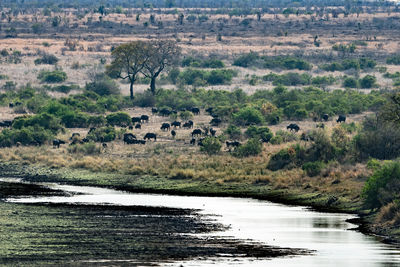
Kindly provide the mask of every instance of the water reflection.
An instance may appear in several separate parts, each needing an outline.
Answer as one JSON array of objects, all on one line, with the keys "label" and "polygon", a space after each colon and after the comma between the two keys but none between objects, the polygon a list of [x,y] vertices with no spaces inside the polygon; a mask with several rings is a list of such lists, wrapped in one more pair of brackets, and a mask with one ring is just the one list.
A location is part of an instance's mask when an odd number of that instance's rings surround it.
[{"label": "water reflection", "polygon": [[[244,262],[226,261],[216,263],[215,259],[211,260],[197,260],[181,263],[185,266],[229,266],[241,263],[245,266],[338,266],[342,265],[353,266],[400,266],[400,251],[392,246],[380,243],[375,237],[364,235],[358,232],[347,230],[356,226],[345,221],[355,216],[344,214],[321,213],[309,210],[303,207],[295,207],[248,199],[205,197],[191,197],[143,194],[134,194],[106,189],[102,189],[90,187],[78,187],[52,184],[53,188],[86,194],[69,197],[52,197],[21,199],[12,199],[8,201],[19,202],[104,203],[123,205],[163,206],[165,207],[201,209],[203,214],[216,214],[212,218],[219,222],[231,226],[229,230],[211,235],[231,236],[239,239],[260,241],[266,244],[275,246],[312,249],[317,251],[315,255],[274,259],[266,261],[260,261],[255,259]],[[177,266],[175,263],[170,266]]]}]

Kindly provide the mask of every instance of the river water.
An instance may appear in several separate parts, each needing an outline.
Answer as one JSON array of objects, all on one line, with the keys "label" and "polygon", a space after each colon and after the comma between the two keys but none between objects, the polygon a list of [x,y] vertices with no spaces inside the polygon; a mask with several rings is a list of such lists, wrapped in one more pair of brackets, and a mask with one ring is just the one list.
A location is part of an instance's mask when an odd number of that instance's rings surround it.
[{"label": "river water", "polygon": [[250,266],[360,266],[400,266],[400,249],[379,242],[378,238],[360,233],[349,229],[357,227],[345,221],[354,217],[353,215],[334,213],[324,213],[312,211],[304,207],[294,206],[289,206],[251,199],[220,197],[199,197],[128,193],[109,189],[52,184],[45,184],[52,188],[81,194],[68,197],[46,197],[7,199],[11,202],[30,203],[52,202],[57,203],[78,203],[155,206],[178,208],[200,209],[202,214],[206,214],[216,221],[225,225],[230,226],[229,230],[210,234],[214,236],[233,237],[242,240],[257,241],[267,245],[315,250],[312,255],[278,258],[267,260],[250,259],[245,261],[236,261],[232,259],[219,259],[197,260],[168,264],[170,266],[231,266],[235,265]]}]

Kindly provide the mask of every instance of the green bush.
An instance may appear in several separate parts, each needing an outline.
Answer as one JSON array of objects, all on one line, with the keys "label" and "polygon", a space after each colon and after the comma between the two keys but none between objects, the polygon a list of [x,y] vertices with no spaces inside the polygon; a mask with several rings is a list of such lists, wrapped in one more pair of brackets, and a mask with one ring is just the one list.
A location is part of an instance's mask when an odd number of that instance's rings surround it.
[{"label": "green bush", "polygon": [[205,152],[209,155],[213,155],[218,153],[219,152],[220,152],[222,145],[218,138],[212,137],[206,137],[202,142],[203,146],[201,146],[201,151]]},{"label": "green bush", "polygon": [[394,55],[386,59],[387,64],[400,65],[400,55]]},{"label": "green bush", "polygon": [[241,109],[238,112],[233,114],[233,122],[237,125],[245,125],[243,126],[252,125],[258,125],[263,123],[264,119],[261,113],[258,109],[251,107],[245,107]]},{"label": "green bush", "polygon": [[400,184],[400,162],[388,162],[383,164],[380,168],[376,169],[371,177],[367,181],[364,186],[362,196],[363,196],[365,205],[369,208],[378,208],[396,200],[400,200],[400,197],[398,193],[398,189]]},{"label": "green bush", "polygon": [[273,134],[269,128],[267,127],[265,127],[249,126],[245,133],[247,137],[252,138],[259,140],[261,140],[264,142],[269,142],[273,136]]},{"label": "green bush", "polygon": [[68,128],[86,128],[89,126],[88,122],[89,116],[86,114],[80,112],[76,112],[70,111],[72,112],[65,113],[61,118],[61,122]]},{"label": "green bush", "polygon": [[4,129],[0,134],[0,147],[9,147],[18,143],[20,143],[23,145],[41,145],[55,137],[51,131],[37,125],[33,126],[24,127],[17,129],[16,128],[10,129]]},{"label": "green bush", "polygon": [[224,133],[227,134],[230,139],[232,139],[237,140],[241,138],[242,134],[241,129],[238,127],[234,125],[230,124],[225,130]]},{"label": "green bush", "polygon": [[44,54],[43,56],[34,60],[34,64],[37,65],[42,64],[46,64],[55,65],[60,60],[54,55],[48,54]]},{"label": "green bush", "polygon": [[101,147],[97,145],[93,142],[87,142],[89,143],[80,144],[76,144],[68,147],[68,152],[70,153],[77,154],[92,155],[96,155],[101,153]]},{"label": "green bush", "polygon": [[92,91],[101,96],[108,95],[116,95],[120,93],[120,89],[117,83],[113,80],[107,76],[103,74],[97,74],[96,77],[95,81],[86,84],[85,88],[89,91]]},{"label": "green bush", "polygon": [[105,125],[106,123],[107,122],[105,117],[101,116],[89,116],[87,122],[90,127],[100,127]]},{"label": "green bush", "polygon": [[60,119],[50,114],[46,113],[42,113],[37,115],[25,117],[16,117],[12,125],[13,129],[20,129],[28,127],[41,127],[46,130],[50,130],[51,132],[55,134],[60,131],[62,127],[60,123]]},{"label": "green bush", "polygon": [[87,138],[95,142],[110,142],[116,139],[117,135],[117,133],[114,127],[108,126],[109,127],[104,127],[98,128],[93,131],[87,135]]},{"label": "green bush", "polygon": [[283,137],[279,135],[276,135],[272,137],[270,141],[270,143],[274,145],[278,145],[283,143]]},{"label": "green bush", "polygon": [[236,66],[245,67],[254,66],[255,62],[259,59],[259,57],[257,53],[252,52],[247,54],[241,55],[237,58],[234,60],[233,65]]},{"label": "green bush", "polygon": [[126,126],[130,124],[131,124],[131,118],[129,115],[129,114],[122,112],[118,112],[116,113],[112,113],[106,116],[107,123],[114,126]]},{"label": "green bush", "polygon": [[289,142],[298,141],[299,139],[298,135],[297,135],[294,133],[289,131],[279,130],[278,130],[275,135],[278,137],[280,137],[282,140],[282,142]]},{"label": "green bush", "polygon": [[41,82],[46,83],[59,83],[63,82],[67,80],[67,74],[64,72],[60,70],[56,70],[52,71],[41,71],[38,76],[38,78]]},{"label": "green bush", "polygon": [[271,156],[270,160],[267,166],[268,170],[276,171],[285,168],[289,168],[289,169],[300,165],[301,163],[298,158],[298,155],[305,151],[304,150],[304,149],[298,145],[294,146],[293,146],[281,150],[277,153]]},{"label": "green bush", "polygon": [[261,153],[262,151],[262,144],[259,140],[252,138],[248,140],[247,143],[236,148],[233,154],[236,157],[246,157],[255,156]]},{"label": "green bush", "polygon": [[357,88],[358,86],[358,80],[356,78],[352,77],[346,77],[343,82],[343,86],[345,87],[352,88]]},{"label": "green bush", "polygon": [[375,76],[371,75],[367,75],[360,79],[359,83],[361,88],[371,88],[376,86],[376,82],[377,80]]},{"label": "green bush", "polygon": [[238,73],[233,70],[223,69],[208,71],[189,68],[179,74],[178,79],[181,83],[191,85],[202,86],[207,85],[212,85],[225,84],[230,83],[233,77]]},{"label": "green bush", "polygon": [[264,61],[264,67],[267,68],[279,68],[291,70],[291,69],[306,70],[311,70],[312,68],[312,64],[300,58],[289,56],[279,56],[275,57],[261,57]]},{"label": "green bush", "polygon": [[317,162],[308,162],[303,164],[302,168],[306,173],[308,176],[313,177],[319,175],[321,171],[324,167],[325,165],[324,163],[320,161],[315,161]]}]

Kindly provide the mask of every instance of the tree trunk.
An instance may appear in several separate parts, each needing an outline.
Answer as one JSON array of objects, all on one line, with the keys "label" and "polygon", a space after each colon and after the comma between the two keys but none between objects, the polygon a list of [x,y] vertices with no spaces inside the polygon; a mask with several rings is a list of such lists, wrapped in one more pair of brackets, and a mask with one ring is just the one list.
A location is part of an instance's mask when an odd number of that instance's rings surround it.
[{"label": "tree trunk", "polygon": [[133,90],[133,86],[134,82],[131,81],[130,84],[130,99],[133,100],[134,99]]},{"label": "tree trunk", "polygon": [[156,77],[154,76],[152,77],[151,78],[150,89],[153,95],[155,95],[156,91],[156,83],[155,85]]}]

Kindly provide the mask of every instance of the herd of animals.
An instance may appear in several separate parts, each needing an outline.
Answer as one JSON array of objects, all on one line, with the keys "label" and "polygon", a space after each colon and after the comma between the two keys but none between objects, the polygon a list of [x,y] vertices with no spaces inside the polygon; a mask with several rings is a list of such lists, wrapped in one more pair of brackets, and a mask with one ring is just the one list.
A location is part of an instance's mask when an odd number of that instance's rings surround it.
[{"label": "herd of animals", "polygon": [[[211,128],[207,127],[198,128],[194,129],[194,123],[191,119],[185,122],[176,121],[176,120],[171,123],[165,122],[161,124],[160,129],[165,132],[169,132],[174,139],[178,131],[178,130],[183,128],[188,129],[193,129],[191,133],[191,139],[189,143],[191,145],[203,146],[203,141],[207,136],[216,137],[217,130],[212,127],[217,127],[223,122],[218,116],[213,113],[213,108],[209,108],[204,111],[213,117],[209,123],[212,126]],[[123,142],[126,144],[136,144],[145,145],[149,140],[157,141],[157,134],[153,132],[147,132],[142,139],[138,139],[133,133],[125,133],[123,137]],[[132,117],[131,120],[132,124],[126,127],[130,130],[137,129],[141,129],[142,125],[149,122],[150,116],[146,115],[142,115],[139,117]],[[81,139],[80,133],[73,133],[70,139],[70,145],[81,144],[91,141],[86,137]],[[152,108],[152,114],[167,117],[174,113],[177,114],[177,111],[166,109],[159,110],[156,108]],[[226,141],[226,145],[229,150],[231,147],[235,148],[241,145],[240,141],[233,140],[235,141]],[[295,123],[291,123],[286,128],[290,131],[298,132],[301,128]],[[66,141],[59,139],[54,139],[52,143],[54,148],[59,148],[61,144],[66,144]],[[0,127],[12,127],[13,120],[4,120],[0,122]],[[196,107],[189,109],[186,109],[194,115],[200,115],[200,109]],[[341,123],[346,121],[346,116],[340,114],[335,122]],[[310,141],[310,137],[306,133],[302,133],[301,140]],[[329,114],[323,114],[320,119],[326,122],[329,120]],[[315,127],[323,128],[325,127],[325,123],[320,123]],[[87,136],[88,135],[97,128],[93,127],[88,130]],[[101,141],[103,148],[108,147],[106,143]],[[10,107],[14,107],[17,103],[14,104],[10,103]]]}]

